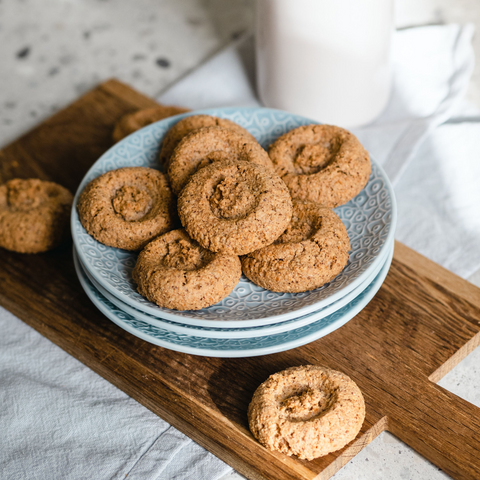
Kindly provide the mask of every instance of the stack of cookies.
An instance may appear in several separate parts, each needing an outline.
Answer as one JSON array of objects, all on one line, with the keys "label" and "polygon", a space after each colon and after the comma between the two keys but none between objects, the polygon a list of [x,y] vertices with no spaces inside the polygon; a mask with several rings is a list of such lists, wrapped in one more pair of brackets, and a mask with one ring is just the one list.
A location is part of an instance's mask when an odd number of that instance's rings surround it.
[{"label": "stack of cookies", "polygon": [[159,162],[165,173],[147,167],[127,167],[109,171],[89,183],[81,193],[77,207],[81,223],[88,233],[107,246],[140,252],[132,275],[139,293],[161,307],[179,310],[198,310],[215,304],[230,294],[240,279],[242,272],[255,284],[274,292],[303,292],[315,289],[329,282],[342,271],[348,261],[350,245],[346,229],[332,208],[347,202],[365,186],[370,173],[369,155],[352,134],[338,127],[323,125],[309,125],[296,128],[280,136],[266,152],[249,132],[232,121],[207,115],[192,115],[179,120],[164,136],[159,153]]}]

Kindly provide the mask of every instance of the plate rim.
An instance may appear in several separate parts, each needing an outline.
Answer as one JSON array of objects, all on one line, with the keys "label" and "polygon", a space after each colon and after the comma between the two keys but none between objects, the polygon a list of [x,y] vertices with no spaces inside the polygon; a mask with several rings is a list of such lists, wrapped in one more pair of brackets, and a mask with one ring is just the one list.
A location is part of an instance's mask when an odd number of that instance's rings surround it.
[{"label": "plate rim", "polygon": [[358,314],[374,297],[383,284],[388,273],[392,262],[394,251],[394,244],[386,262],[378,275],[372,284],[372,289],[361,302],[331,324],[320,330],[291,341],[267,347],[259,348],[253,348],[249,350],[224,350],[202,349],[173,344],[165,340],[160,340],[152,337],[134,328],[117,318],[113,319],[111,311],[92,294],[91,289],[87,287],[86,280],[81,274],[78,269],[79,265],[74,256],[74,263],[76,272],[83,289],[92,302],[101,313],[105,315],[108,319],[127,332],[151,344],[174,351],[187,354],[207,357],[226,358],[243,358],[273,354],[293,349],[312,342],[329,334],[344,325]]},{"label": "plate rim", "polygon": [[[250,338],[281,333],[310,324],[332,314],[352,301],[368,287],[380,272],[385,264],[388,260],[388,254],[381,266],[380,264],[363,283],[343,297],[318,311],[298,317],[298,323],[294,319],[290,319],[289,328],[284,325],[285,321],[270,325],[259,326],[263,328],[260,332],[253,327],[241,329],[241,327],[220,327],[215,331],[203,330],[198,329],[194,326],[188,326],[172,321],[165,323],[163,318],[143,318],[144,313],[127,304],[124,305],[122,301],[107,291],[100,285],[96,283],[84,266],[76,253],[75,247],[73,247],[73,256],[77,255],[77,260],[81,269],[92,284],[99,292],[103,296],[121,310],[139,320],[159,328],[163,328],[181,334],[194,335],[196,331],[202,334],[201,336],[207,338],[227,339],[232,338]],[[348,300],[334,308],[329,310],[333,306],[344,299]],[[134,310],[134,312],[125,309],[124,307]],[[303,318],[311,316],[315,318]],[[394,245],[390,246],[393,250]],[[328,313],[324,313],[327,309]],[[235,328],[235,331],[230,331]]]}]

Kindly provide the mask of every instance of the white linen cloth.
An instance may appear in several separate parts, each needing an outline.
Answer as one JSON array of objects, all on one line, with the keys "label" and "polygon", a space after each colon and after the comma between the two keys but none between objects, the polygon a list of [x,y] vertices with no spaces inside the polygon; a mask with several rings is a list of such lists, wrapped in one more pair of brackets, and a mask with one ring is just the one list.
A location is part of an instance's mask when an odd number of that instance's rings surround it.
[{"label": "white linen cloth", "polygon": [[[8,479],[121,479],[182,479],[215,480],[232,469],[64,352],[4,309],[0,308],[0,401],[0,477]],[[354,132],[395,179],[399,213],[397,238],[462,276],[468,276],[480,267],[480,202],[478,146],[480,127],[459,104],[472,70],[473,56],[470,42],[473,31],[471,26],[448,25],[416,28],[397,32],[395,38],[395,86],[389,106],[376,122]],[[159,97],[159,101],[197,108],[237,105],[258,105],[251,83],[252,69],[251,45],[248,41],[225,50]],[[451,116],[456,107],[462,116],[433,130]]]}]

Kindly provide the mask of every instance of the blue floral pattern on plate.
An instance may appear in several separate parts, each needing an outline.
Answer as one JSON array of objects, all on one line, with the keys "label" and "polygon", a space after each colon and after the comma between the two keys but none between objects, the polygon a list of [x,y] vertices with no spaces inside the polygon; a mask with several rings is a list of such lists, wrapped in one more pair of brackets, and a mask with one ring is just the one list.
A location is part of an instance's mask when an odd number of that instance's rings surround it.
[{"label": "blue floral pattern on plate", "polygon": [[[227,321],[232,328],[266,325],[308,314],[332,303],[359,286],[380,263],[387,250],[387,245],[393,238],[396,221],[396,206],[393,190],[382,168],[372,158],[372,172],[367,186],[351,201],[335,210],[347,228],[352,248],[349,262],[343,271],[330,283],[314,291],[295,294],[270,292],[254,284],[243,276],[231,294],[220,302],[210,307],[196,311],[175,311],[159,307],[139,295],[131,278],[131,273],[136,261],[137,254],[103,245],[92,238],[81,225],[76,208],[72,209],[72,234],[77,251],[82,263],[103,288],[128,305],[151,315],[196,326],[219,327]],[[136,132],[115,145],[94,164],[81,183],[77,192],[74,205],[78,203],[78,196],[89,181],[110,170],[127,166],[145,166],[159,168],[157,159],[159,145],[166,131],[186,114],[159,121]],[[277,110],[262,108],[226,108],[206,110],[194,113],[205,113],[233,120],[250,131],[265,148],[279,136],[300,125],[315,123],[308,119]]]},{"label": "blue floral pattern on plate", "polygon": [[251,338],[220,339],[181,334],[152,325],[137,319],[118,308],[104,297],[91,283],[81,268],[76,256],[74,256],[75,267],[81,284],[88,296],[101,312],[109,319],[128,332],[153,344],[176,351],[195,355],[215,357],[246,357],[270,354],[287,350],[309,343],[328,334],[342,326],[360,312],[371,300],[381,286],[389,270],[393,254],[392,248],[386,262],[377,276],[364,291],[357,296],[349,303],[334,313],[322,319],[300,328],[277,334]]}]

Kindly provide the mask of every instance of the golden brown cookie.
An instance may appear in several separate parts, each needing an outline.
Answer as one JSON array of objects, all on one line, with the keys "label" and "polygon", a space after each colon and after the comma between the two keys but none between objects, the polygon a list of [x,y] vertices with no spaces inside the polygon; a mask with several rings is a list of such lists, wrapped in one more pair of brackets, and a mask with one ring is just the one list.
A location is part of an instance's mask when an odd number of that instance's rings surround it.
[{"label": "golden brown cookie", "polygon": [[171,231],[157,238],[148,244],[140,254],[133,272],[133,279],[137,284],[139,293],[151,301],[162,307],[180,310],[197,310],[213,305],[228,296],[240,279],[241,273],[241,268],[238,256],[225,254],[213,253],[201,247],[198,243],[191,239],[183,229]]},{"label": "golden brown cookie", "polygon": [[0,186],[0,247],[22,253],[37,253],[46,251],[56,247],[68,236],[69,219],[73,197],[69,191],[56,183],[34,179],[14,179]]},{"label": "golden brown cookie", "polygon": [[86,186],[79,199],[78,210],[81,223],[90,235],[103,244],[127,250],[138,250],[142,248],[153,238],[174,228],[175,222],[175,203],[166,176],[154,169],[142,167],[128,167],[110,171],[93,180]]},{"label": "golden brown cookie", "polygon": [[274,172],[272,163],[266,151],[256,141],[252,141],[244,135],[218,126],[200,128],[192,132],[182,139],[175,149],[169,161],[168,174],[172,190],[177,196],[193,174],[198,170],[214,162],[222,160],[247,161],[262,165]]},{"label": "golden brown cookie", "polygon": [[250,429],[255,438],[266,448],[289,455],[295,455],[302,459],[311,460],[342,448],[354,439],[362,427],[365,416],[365,406],[362,394],[357,385],[345,374],[322,366],[309,365],[298,367],[293,367],[272,375],[256,389],[248,410],[248,416]]},{"label": "golden brown cookie", "polygon": [[242,258],[242,271],[250,280],[266,289],[277,292],[302,292],[312,290],[321,286],[330,281],[340,273],[348,262],[350,246],[348,235],[345,227],[339,217],[330,209],[311,202],[302,202],[294,199],[292,218],[290,224],[284,233],[272,244],[261,249],[250,253]]},{"label": "golden brown cookie", "polygon": [[175,148],[185,136],[194,131],[204,127],[215,126],[226,128],[246,137],[252,141],[256,142],[256,139],[244,128],[232,121],[208,115],[193,115],[185,118],[176,123],[166,134],[163,140],[159,156],[160,161],[167,169],[170,158]]},{"label": "golden brown cookie", "polygon": [[148,125],[168,117],[188,112],[190,110],[180,107],[159,105],[157,106],[143,109],[124,115],[116,122],[112,136],[113,140],[115,143],[134,132]]},{"label": "golden brown cookie", "polygon": [[294,199],[309,201],[331,208],[344,204],[359,193],[367,183],[371,169],[369,154],[353,134],[342,128],[329,125],[310,125],[299,127],[286,133],[277,139],[269,148],[269,154],[277,172],[286,183]]},{"label": "golden brown cookie", "polygon": [[178,200],[178,210],[181,222],[190,236],[205,248],[215,252],[223,252],[238,255],[243,255],[272,243],[288,226],[292,213],[292,203],[288,190],[283,182],[277,175],[261,165],[244,161],[235,162],[229,161],[219,161],[204,167],[193,175],[183,190]]}]

